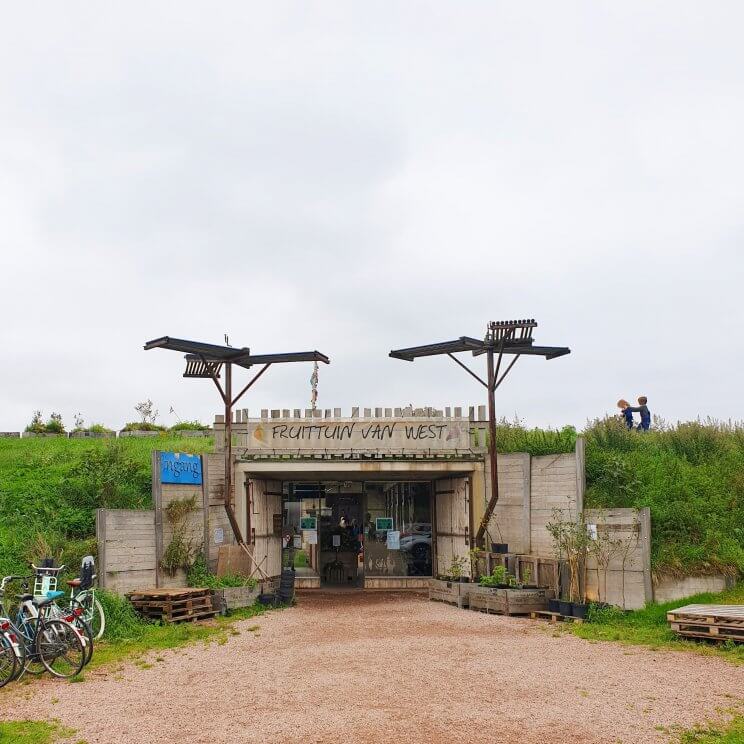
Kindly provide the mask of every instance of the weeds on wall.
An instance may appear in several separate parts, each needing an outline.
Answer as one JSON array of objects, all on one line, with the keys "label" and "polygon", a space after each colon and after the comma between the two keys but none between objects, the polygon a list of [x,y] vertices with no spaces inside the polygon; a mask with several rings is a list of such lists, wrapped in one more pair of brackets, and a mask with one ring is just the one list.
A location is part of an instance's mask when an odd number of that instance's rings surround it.
[{"label": "weeds on wall", "polygon": [[171,539],[164,553],[160,563],[161,568],[172,577],[180,568],[189,569],[201,548],[201,544],[196,546],[188,528],[188,517],[197,510],[196,495],[180,499],[175,499],[169,503],[164,510],[166,518],[172,529]]}]

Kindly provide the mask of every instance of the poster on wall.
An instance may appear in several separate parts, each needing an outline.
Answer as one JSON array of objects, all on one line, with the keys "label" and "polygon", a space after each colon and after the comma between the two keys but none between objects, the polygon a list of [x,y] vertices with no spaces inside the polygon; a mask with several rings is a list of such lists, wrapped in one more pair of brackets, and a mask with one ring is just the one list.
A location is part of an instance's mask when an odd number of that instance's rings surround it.
[{"label": "poster on wall", "polygon": [[303,533],[303,539],[307,544],[312,545],[316,545],[318,541],[317,536],[318,534],[316,530],[305,530]]},{"label": "poster on wall", "polygon": [[302,547],[302,536],[300,535],[295,535],[293,538],[293,547],[296,549],[301,549]]},{"label": "poster on wall", "polygon": [[386,546],[388,550],[400,550],[400,531],[396,530],[389,530],[386,535]]},{"label": "poster on wall", "polygon": [[202,462],[200,456],[174,452],[160,452],[160,479],[162,484],[175,484],[202,485]]},{"label": "poster on wall", "polygon": [[392,530],[394,526],[393,518],[385,517],[376,517],[376,531],[383,531]]}]

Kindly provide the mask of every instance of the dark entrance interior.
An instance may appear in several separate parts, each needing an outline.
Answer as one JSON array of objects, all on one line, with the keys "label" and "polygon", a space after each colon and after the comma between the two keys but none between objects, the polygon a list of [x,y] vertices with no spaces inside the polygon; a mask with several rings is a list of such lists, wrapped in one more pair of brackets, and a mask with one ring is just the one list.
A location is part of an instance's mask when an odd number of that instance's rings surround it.
[{"label": "dark entrance interior", "polygon": [[315,482],[284,482],[283,487],[283,526],[285,545],[290,549],[292,562],[299,576],[313,576],[319,579],[321,586],[360,587],[364,585],[364,577],[432,576],[432,489],[429,481],[319,481]]}]

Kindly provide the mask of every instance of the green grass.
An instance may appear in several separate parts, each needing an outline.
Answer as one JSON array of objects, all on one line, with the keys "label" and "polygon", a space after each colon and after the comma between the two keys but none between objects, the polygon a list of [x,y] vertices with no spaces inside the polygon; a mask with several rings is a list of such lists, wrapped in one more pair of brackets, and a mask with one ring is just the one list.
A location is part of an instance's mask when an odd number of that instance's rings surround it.
[{"label": "green grass", "polygon": [[681,733],[678,740],[680,744],[744,744],[744,716],[736,715],[728,724],[700,727]]},{"label": "green grass", "polygon": [[679,607],[683,604],[744,604],[744,582],[730,590],[716,594],[706,593],[687,598],[682,602],[678,601],[661,604],[650,604],[645,609],[624,613],[615,609],[592,611],[589,622],[579,625],[567,625],[566,630],[582,638],[593,640],[612,641],[630,645],[648,646],[657,649],[673,649],[721,657],[735,664],[744,664],[744,644],[685,640],[681,639],[669,629],[666,617],[667,611]]},{"label": "green grass", "polygon": [[[730,575],[744,575],[744,425],[713,421],[689,422],[670,427],[657,420],[653,431],[643,434],[625,429],[616,419],[591,422],[581,433],[586,442],[586,507],[650,507],[652,526],[651,559],[653,570],[682,574],[724,572]],[[150,459],[153,448],[198,453],[212,450],[212,438],[184,438],[164,431],[160,436],[146,439],[98,440],[40,439],[0,439],[0,574],[22,571],[30,547],[39,533],[66,564],[78,564],[79,557],[94,550],[94,510],[99,507],[120,508],[150,508]],[[572,426],[557,430],[526,429],[518,422],[501,421],[497,429],[497,444],[500,452],[525,451],[535,456],[573,452],[578,434]]]},{"label": "green grass", "polygon": [[104,593],[102,599],[107,619],[107,630],[103,640],[95,645],[95,652],[88,668],[95,668],[123,660],[139,659],[148,652],[174,648],[202,641],[219,641],[235,634],[233,626],[237,621],[262,615],[269,611],[265,606],[257,604],[236,610],[226,617],[217,617],[213,621],[197,623],[160,624],[147,622],[137,615],[128,601],[118,596]]},{"label": "green grass", "polygon": [[[71,729],[63,727],[54,722],[34,721],[0,721],[0,744],[55,744],[61,741],[70,741],[75,732]],[[85,744],[80,739],[74,744]]]},{"label": "green grass", "polygon": [[61,561],[77,569],[81,556],[94,551],[95,509],[100,507],[117,508],[151,508],[151,452],[156,449],[180,451],[196,454],[210,451],[214,444],[210,438],[186,438],[164,434],[160,437],[113,440],[58,439],[0,439],[0,575],[24,572],[29,554],[47,547],[42,544],[34,551],[39,534]]}]

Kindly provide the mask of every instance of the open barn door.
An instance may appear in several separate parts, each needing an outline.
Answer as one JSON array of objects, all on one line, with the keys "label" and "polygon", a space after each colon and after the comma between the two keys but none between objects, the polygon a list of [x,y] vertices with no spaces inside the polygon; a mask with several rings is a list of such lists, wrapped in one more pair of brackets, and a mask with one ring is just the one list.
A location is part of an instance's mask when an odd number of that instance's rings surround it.
[{"label": "open barn door", "polygon": [[255,564],[269,577],[275,577],[281,575],[281,543],[282,485],[281,481],[249,478],[247,482],[248,498],[248,520],[250,531],[248,536],[253,546]]},{"label": "open barn door", "polygon": [[460,556],[464,558],[463,575],[469,576],[471,571],[468,553],[470,546],[470,479],[466,476],[438,480],[434,482],[434,491],[436,575],[449,575],[453,556]]}]

